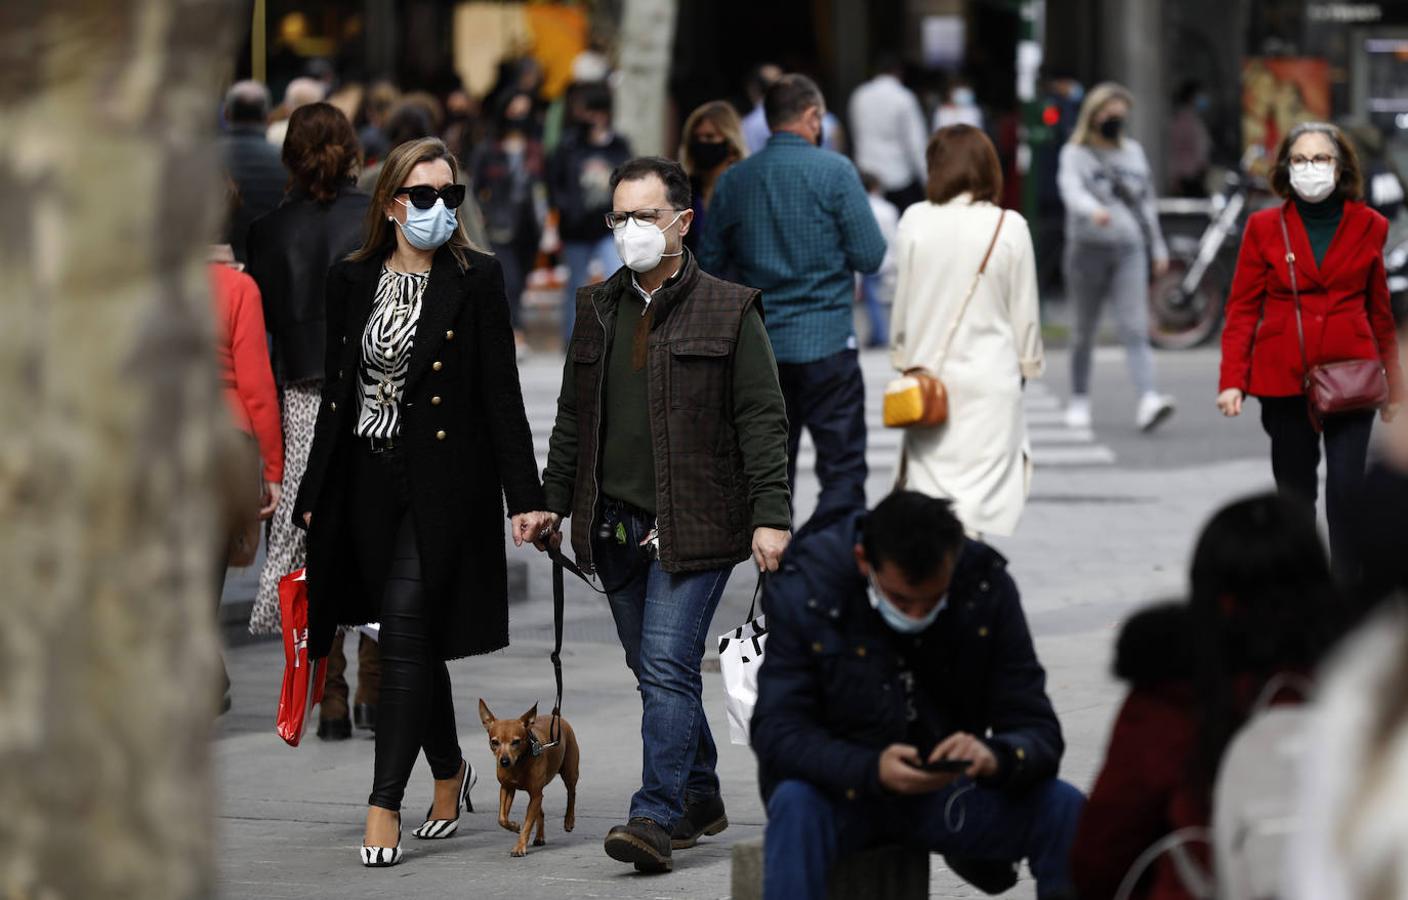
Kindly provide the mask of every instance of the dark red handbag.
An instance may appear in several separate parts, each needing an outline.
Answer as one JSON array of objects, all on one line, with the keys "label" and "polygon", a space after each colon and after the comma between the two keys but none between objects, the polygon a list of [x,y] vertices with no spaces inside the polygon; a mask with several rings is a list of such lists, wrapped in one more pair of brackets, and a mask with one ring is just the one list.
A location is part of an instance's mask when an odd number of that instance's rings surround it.
[{"label": "dark red handbag", "polygon": [[1280,220],[1295,307],[1298,340],[1304,372],[1303,388],[1307,400],[1310,417],[1317,432],[1322,430],[1324,417],[1333,415],[1381,408],[1388,402],[1390,395],[1386,372],[1379,359],[1354,359],[1330,362],[1311,367],[1308,362],[1303,328],[1302,313],[1295,267],[1295,257],[1290,245],[1284,208]]}]

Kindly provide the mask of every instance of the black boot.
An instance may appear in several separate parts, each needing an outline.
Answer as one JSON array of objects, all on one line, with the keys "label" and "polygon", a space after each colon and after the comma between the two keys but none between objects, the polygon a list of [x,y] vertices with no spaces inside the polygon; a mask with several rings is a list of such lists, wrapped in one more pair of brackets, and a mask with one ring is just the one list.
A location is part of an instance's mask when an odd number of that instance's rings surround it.
[{"label": "black boot", "polygon": [[333,741],[350,739],[352,732],[352,727],[350,719],[344,717],[336,719],[320,719],[316,735],[323,740]]},{"label": "black boot", "polygon": [[375,732],[376,724],[376,705],[359,703],[354,705],[352,712],[354,725],[357,729]]},{"label": "black boot", "polygon": [[728,827],[728,822],[721,796],[716,794],[708,798],[692,800],[687,803],[683,815],[674,827],[672,835],[672,849],[678,850],[691,848],[695,846],[700,836],[710,836],[717,835]]},{"label": "black boot", "polygon": [[671,839],[663,827],[648,818],[633,817],[624,825],[615,826],[609,830],[604,842],[606,854],[616,860],[633,864],[638,872],[661,873],[672,871]]}]

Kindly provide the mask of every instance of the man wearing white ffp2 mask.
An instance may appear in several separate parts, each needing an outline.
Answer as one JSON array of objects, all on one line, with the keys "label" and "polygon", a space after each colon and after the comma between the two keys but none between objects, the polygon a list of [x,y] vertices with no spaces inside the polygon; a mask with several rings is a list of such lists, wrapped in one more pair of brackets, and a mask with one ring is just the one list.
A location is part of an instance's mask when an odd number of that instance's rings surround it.
[{"label": "man wearing white ffp2 mask", "polygon": [[[678,271],[683,253],[683,236],[687,233],[693,214],[693,210],[674,210],[666,208],[646,208],[629,211],[614,211],[607,214],[618,254],[625,265],[643,278],[636,278],[638,286],[642,280],[653,283],[653,287],[643,289],[651,293]],[[675,246],[674,250],[667,250],[672,242]],[[674,216],[664,220],[673,211]]]},{"label": "man wearing white ffp2 mask", "polygon": [[[734,564],[751,556],[759,570],[777,571],[790,529],[786,411],[757,290],[710,277],[681,243],[692,223],[690,184],[680,164],[656,156],[627,161],[611,177],[612,207],[606,218],[624,265],[602,284],[580,290],[544,479],[554,529],[569,516],[576,560],[597,570],[605,586],[629,668],[636,674],[642,699],[642,784],[629,803],[627,821],[610,829],[603,845],[608,856],[644,871],[669,871],[673,853],[728,826],[716,770],[718,753],[704,715],[699,668],[707,631]],[[562,540],[555,532],[539,544]]]}]

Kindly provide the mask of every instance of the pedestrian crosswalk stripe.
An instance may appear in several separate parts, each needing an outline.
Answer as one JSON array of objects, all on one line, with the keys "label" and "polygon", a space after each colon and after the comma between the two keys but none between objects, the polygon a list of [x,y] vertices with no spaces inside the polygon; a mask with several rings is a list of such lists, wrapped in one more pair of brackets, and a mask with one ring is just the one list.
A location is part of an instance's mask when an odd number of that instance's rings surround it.
[{"label": "pedestrian crosswalk stripe", "polygon": [[[1116,455],[1111,448],[1099,442],[1091,428],[1075,429],[1065,426],[1064,402],[1049,386],[1039,381],[1030,381],[1023,390],[1023,408],[1034,465],[1039,468],[1094,467],[1110,466],[1116,463]],[[521,365],[520,373],[528,416],[539,452],[538,463],[540,471],[545,466],[548,441],[556,414],[561,378],[561,357],[533,356]],[[874,471],[893,471],[902,435],[902,430],[885,428],[879,418],[884,387],[891,374],[887,354],[862,354],[862,364],[867,396],[867,464]],[[815,470],[815,451],[805,433],[797,461],[799,470],[810,472]]]}]

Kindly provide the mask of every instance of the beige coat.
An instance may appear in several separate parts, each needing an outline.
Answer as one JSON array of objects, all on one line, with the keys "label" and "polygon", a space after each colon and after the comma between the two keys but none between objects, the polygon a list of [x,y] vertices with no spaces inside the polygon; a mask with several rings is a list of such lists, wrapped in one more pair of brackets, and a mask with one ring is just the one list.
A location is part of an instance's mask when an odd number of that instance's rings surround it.
[{"label": "beige coat", "polygon": [[1033,245],[1027,223],[1019,214],[1008,210],[987,268],[957,328],[947,360],[942,359],[946,339],[997,227],[1000,210],[990,203],[974,203],[966,193],[943,205],[926,202],[910,206],[900,221],[896,245],[898,280],[892,315],[892,363],[899,372],[919,365],[939,374],[949,393],[950,421],[934,429],[907,429],[900,452],[905,455],[906,488],[954,500],[956,514],[970,532],[1006,536],[1015,531],[1030,487],[1031,463],[1022,403],[1022,379],[1039,377],[1044,368]]}]

